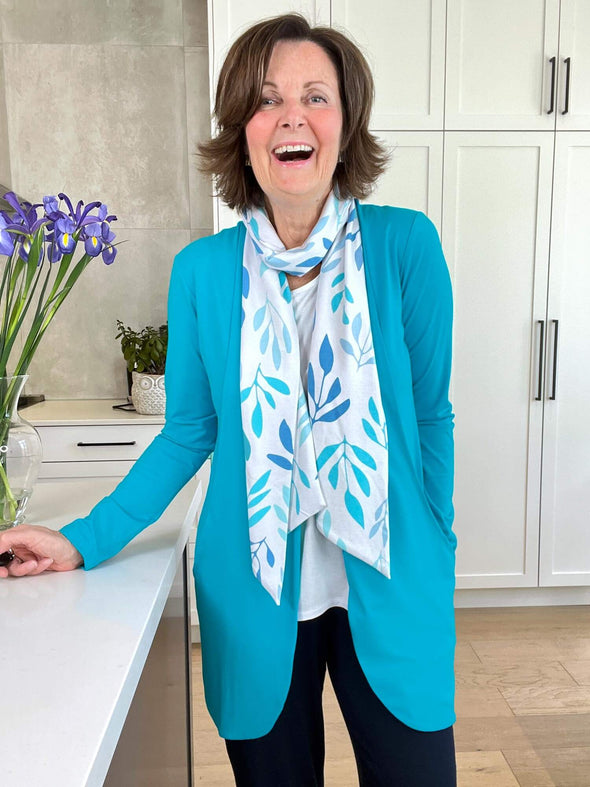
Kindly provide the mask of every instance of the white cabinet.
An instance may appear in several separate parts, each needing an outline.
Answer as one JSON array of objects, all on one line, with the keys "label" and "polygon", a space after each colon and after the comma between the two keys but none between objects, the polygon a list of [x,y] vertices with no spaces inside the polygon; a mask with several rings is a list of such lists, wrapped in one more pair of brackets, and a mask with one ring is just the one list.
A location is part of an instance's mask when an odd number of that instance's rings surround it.
[{"label": "white cabinet", "polygon": [[332,23],[350,32],[362,49],[372,70],[375,81],[375,102],[370,128],[378,130],[399,129],[442,129],[443,118],[445,35],[445,0],[415,0],[411,2],[397,2],[375,3],[373,8],[355,0],[332,0]]},{"label": "white cabinet", "polygon": [[536,376],[531,359],[535,358],[536,319],[544,319],[547,285],[553,133],[526,132],[455,132],[446,134],[443,231],[445,251],[453,280],[455,304],[454,329],[454,353],[451,398],[455,413],[455,530],[458,536],[457,587],[515,587],[537,585],[537,561],[542,409],[542,402],[535,402]]},{"label": "white cabinet", "polygon": [[590,268],[587,261],[590,244],[590,132],[447,132],[445,154],[443,235],[454,282],[455,304],[453,384],[451,397],[456,415],[455,529],[458,536],[457,587],[581,586],[590,584],[590,409]]},{"label": "white cabinet", "polygon": [[162,429],[164,416],[145,416],[112,408],[121,401],[101,400],[49,400],[23,409],[20,414],[36,427],[41,437],[43,450],[43,461],[38,479],[53,478],[69,478],[83,476],[124,476],[131,468],[134,462]]},{"label": "white cabinet", "polygon": [[585,0],[522,0],[517,3],[507,0],[449,0],[447,26],[446,107],[445,127],[449,129],[519,129],[544,130],[552,128],[573,130],[590,128],[590,4]]},{"label": "white cabinet", "polygon": [[441,189],[443,161],[443,133],[434,131],[383,131],[374,133],[387,147],[391,152],[390,165],[379,181],[375,190],[365,201],[372,204],[395,205],[422,211],[428,215],[440,231],[441,227],[442,193]]},{"label": "white cabinet", "polygon": [[541,508],[541,545],[540,560],[542,585],[590,585],[590,258],[590,132],[580,133],[569,132],[557,135],[554,180],[549,293],[546,320],[547,335],[544,391],[543,476]]},{"label": "white cabinet", "polygon": [[[590,130],[590,3],[586,0],[561,0],[561,14],[559,56],[559,69],[560,75],[556,109],[558,129],[571,130]],[[568,66],[570,71],[568,89]]]},{"label": "white cabinet", "polygon": [[550,106],[552,66],[548,59],[555,57],[557,70],[559,15],[559,0],[520,0],[516,3],[511,0],[449,0],[447,22],[446,108],[445,125],[448,129],[520,129],[543,130],[554,127],[556,113],[546,114]]}]

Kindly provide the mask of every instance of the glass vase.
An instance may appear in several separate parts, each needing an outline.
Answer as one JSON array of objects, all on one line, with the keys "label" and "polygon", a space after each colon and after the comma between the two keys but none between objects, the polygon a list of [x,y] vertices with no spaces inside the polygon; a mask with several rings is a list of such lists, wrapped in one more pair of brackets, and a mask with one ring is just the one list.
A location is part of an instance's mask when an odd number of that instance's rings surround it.
[{"label": "glass vase", "polygon": [[0,532],[23,522],[26,506],[32,494],[42,460],[42,446],[40,437],[36,429],[20,415],[17,409],[19,398],[23,387],[29,375],[20,375],[8,377],[0,377]]}]

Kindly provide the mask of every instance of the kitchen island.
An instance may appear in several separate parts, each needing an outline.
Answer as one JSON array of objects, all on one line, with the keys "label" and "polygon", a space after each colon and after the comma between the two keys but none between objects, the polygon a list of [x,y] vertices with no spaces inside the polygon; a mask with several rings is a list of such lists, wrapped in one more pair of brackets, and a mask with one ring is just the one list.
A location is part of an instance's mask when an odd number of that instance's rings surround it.
[{"label": "kitchen island", "polygon": [[[0,657],[2,709],[0,716],[0,783],[5,787],[77,787],[131,784],[191,784],[190,651],[186,613],[171,634],[156,635],[177,572],[183,579],[184,612],[187,608],[186,542],[197,513],[202,488],[194,479],[177,495],[157,523],[146,529],[116,556],[87,572],[82,569],[59,574],[48,572],[38,576],[0,580]],[[114,489],[119,478],[48,479],[38,483],[28,506],[26,521],[57,529],[78,516],[85,516],[93,505]],[[139,779],[121,781],[126,768],[137,767],[137,753],[128,754],[127,747],[137,747],[137,734],[125,720],[138,719],[145,730],[162,719],[185,732],[180,741],[181,763],[166,763],[165,742],[156,731],[153,738],[143,741],[146,767]],[[168,655],[154,654],[153,639],[180,655],[183,666],[181,701],[149,714],[149,697],[159,668],[170,670]],[[163,690],[154,694],[161,703],[170,693],[170,674],[163,676]],[[159,763],[168,770],[150,781],[150,763]],[[140,679],[151,659],[149,683],[142,692]],[[140,711],[133,714],[133,704],[140,705]]]}]

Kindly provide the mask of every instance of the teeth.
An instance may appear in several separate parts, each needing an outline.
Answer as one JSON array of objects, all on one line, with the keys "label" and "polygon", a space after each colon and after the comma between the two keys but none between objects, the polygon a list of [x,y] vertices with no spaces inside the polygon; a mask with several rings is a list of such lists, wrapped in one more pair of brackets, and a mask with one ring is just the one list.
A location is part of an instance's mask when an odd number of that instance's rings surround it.
[{"label": "teeth", "polygon": [[303,145],[285,145],[278,147],[274,149],[274,154],[279,155],[290,152],[312,152],[313,148],[308,145]]}]

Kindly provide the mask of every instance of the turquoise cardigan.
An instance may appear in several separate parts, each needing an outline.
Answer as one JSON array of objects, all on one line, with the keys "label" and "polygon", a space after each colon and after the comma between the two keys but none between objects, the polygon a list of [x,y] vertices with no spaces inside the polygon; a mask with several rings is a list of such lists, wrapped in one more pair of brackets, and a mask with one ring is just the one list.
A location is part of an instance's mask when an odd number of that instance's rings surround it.
[{"label": "turquoise cardigan", "polygon": [[[155,521],[214,449],[209,487],[199,522],[193,570],[201,631],[204,687],[207,705],[222,738],[251,739],[268,733],[281,712],[289,689],[296,638],[301,555],[301,527],[289,534],[282,601],[279,607],[252,574],[248,533],[247,504],[239,387],[242,262],[245,227],[240,225],[191,243],[176,256],[171,276],[168,303],[169,345],[166,369],[166,424],[118,486],[86,515],[61,529],[82,554],[86,570],[114,555],[144,528]],[[356,654],[372,689],[389,710],[406,725],[421,731],[436,731],[454,724],[454,605],[456,535],[452,532],[454,455],[452,407],[448,399],[452,341],[452,288],[436,229],[423,213],[397,208],[358,205],[375,354],[388,430],[391,579],[345,552],[344,559],[350,589],[348,612]]]}]

